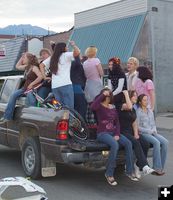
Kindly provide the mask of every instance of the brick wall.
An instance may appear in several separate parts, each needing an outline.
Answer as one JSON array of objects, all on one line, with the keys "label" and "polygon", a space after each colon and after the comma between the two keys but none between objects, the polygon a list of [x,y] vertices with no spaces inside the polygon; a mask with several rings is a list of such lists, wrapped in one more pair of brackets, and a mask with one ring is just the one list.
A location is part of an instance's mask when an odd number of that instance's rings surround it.
[{"label": "brick wall", "polygon": [[46,48],[50,49],[51,51],[50,41],[54,41],[55,43],[59,42],[63,42],[67,43],[67,41],[68,41],[73,29],[69,29],[71,30],[65,32],[59,33],[53,35],[45,36],[43,39],[43,47]]}]

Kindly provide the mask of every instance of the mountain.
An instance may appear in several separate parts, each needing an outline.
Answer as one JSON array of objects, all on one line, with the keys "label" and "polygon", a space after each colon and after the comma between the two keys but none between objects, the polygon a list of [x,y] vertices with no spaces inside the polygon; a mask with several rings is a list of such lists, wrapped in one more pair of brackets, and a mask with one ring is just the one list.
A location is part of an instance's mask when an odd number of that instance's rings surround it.
[{"label": "mountain", "polygon": [[[48,30],[45,29],[37,26],[33,26],[29,24],[23,24],[19,25],[10,25],[4,28],[0,28],[0,34],[11,35],[48,35]],[[56,32],[50,31],[49,30],[49,34],[53,34]]]}]

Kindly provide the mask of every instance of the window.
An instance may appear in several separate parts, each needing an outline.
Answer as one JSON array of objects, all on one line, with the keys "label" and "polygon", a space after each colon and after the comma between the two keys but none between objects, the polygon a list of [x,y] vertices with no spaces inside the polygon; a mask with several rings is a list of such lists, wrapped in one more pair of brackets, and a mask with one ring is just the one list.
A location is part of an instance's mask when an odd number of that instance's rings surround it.
[{"label": "window", "polygon": [[0,81],[0,91],[2,87],[3,86],[4,80],[2,78]]},{"label": "window", "polygon": [[15,91],[18,81],[18,79],[8,79],[5,83],[5,85],[3,89],[3,91],[1,95],[0,102],[3,103],[7,103],[9,99],[9,98],[14,91]]}]

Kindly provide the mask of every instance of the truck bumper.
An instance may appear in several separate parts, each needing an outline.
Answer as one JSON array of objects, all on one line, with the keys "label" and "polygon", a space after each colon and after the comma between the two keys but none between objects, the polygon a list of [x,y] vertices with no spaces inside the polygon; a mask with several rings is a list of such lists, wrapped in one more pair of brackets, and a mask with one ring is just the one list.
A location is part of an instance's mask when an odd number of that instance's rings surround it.
[{"label": "truck bumper", "polygon": [[63,159],[65,163],[72,163],[77,164],[77,163],[81,164],[81,163],[91,167],[100,167],[105,166],[108,156],[108,154],[106,155],[102,152],[73,152],[71,153],[63,153],[61,154]]}]

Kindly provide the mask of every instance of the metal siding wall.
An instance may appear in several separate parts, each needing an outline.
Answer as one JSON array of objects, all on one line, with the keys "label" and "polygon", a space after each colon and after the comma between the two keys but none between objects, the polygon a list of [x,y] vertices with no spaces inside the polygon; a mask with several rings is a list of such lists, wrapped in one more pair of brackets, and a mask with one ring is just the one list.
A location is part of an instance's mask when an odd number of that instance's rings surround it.
[{"label": "metal siding wall", "polygon": [[160,112],[166,112],[170,111],[173,112],[173,57],[173,25],[172,21],[173,17],[173,1],[155,0],[151,0],[149,1],[149,5],[150,11],[152,6],[158,8],[158,12],[152,12],[148,13],[150,14],[152,18],[153,32],[154,54],[155,62],[153,63],[154,67],[156,95],[157,111]]},{"label": "metal siding wall", "polygon": [[23,37],[14,39],[12,39],[1,43],[4,44],[6,48],[6,56],[4,58],[0,59],[0,70],[1,72],[5,71],[9,71],[13,70],[17,61],[19,53],[20,53],[20,50],[24,44],[25,39]]},{"label": "metal siding wall", "polygon": [[121,18],[129,16],[131,16],[146,12],[147,10],[147,0],[124,0],[110,4],[100,7],[86,11],[78,13],[75,14],[75,28],[78,28],[92,25],[110,21]]},{"label": "metal siding wall", "polygon": [[82,54],[84,54],[86,48],[91,45],[95,45],[98,49],[98,56],[103,64],[107,64],[107,62],[110,57],[117,56],[123,61],[121,62],[126,62],[129,56],[131,56],[132,52],[141,28],[143,24],[145,18],[145,14],[141,15],[140,15],[122,19],[117,20],[101,24],[75,29],[71,39],[75,41],[78,46],[80,47]]}]

